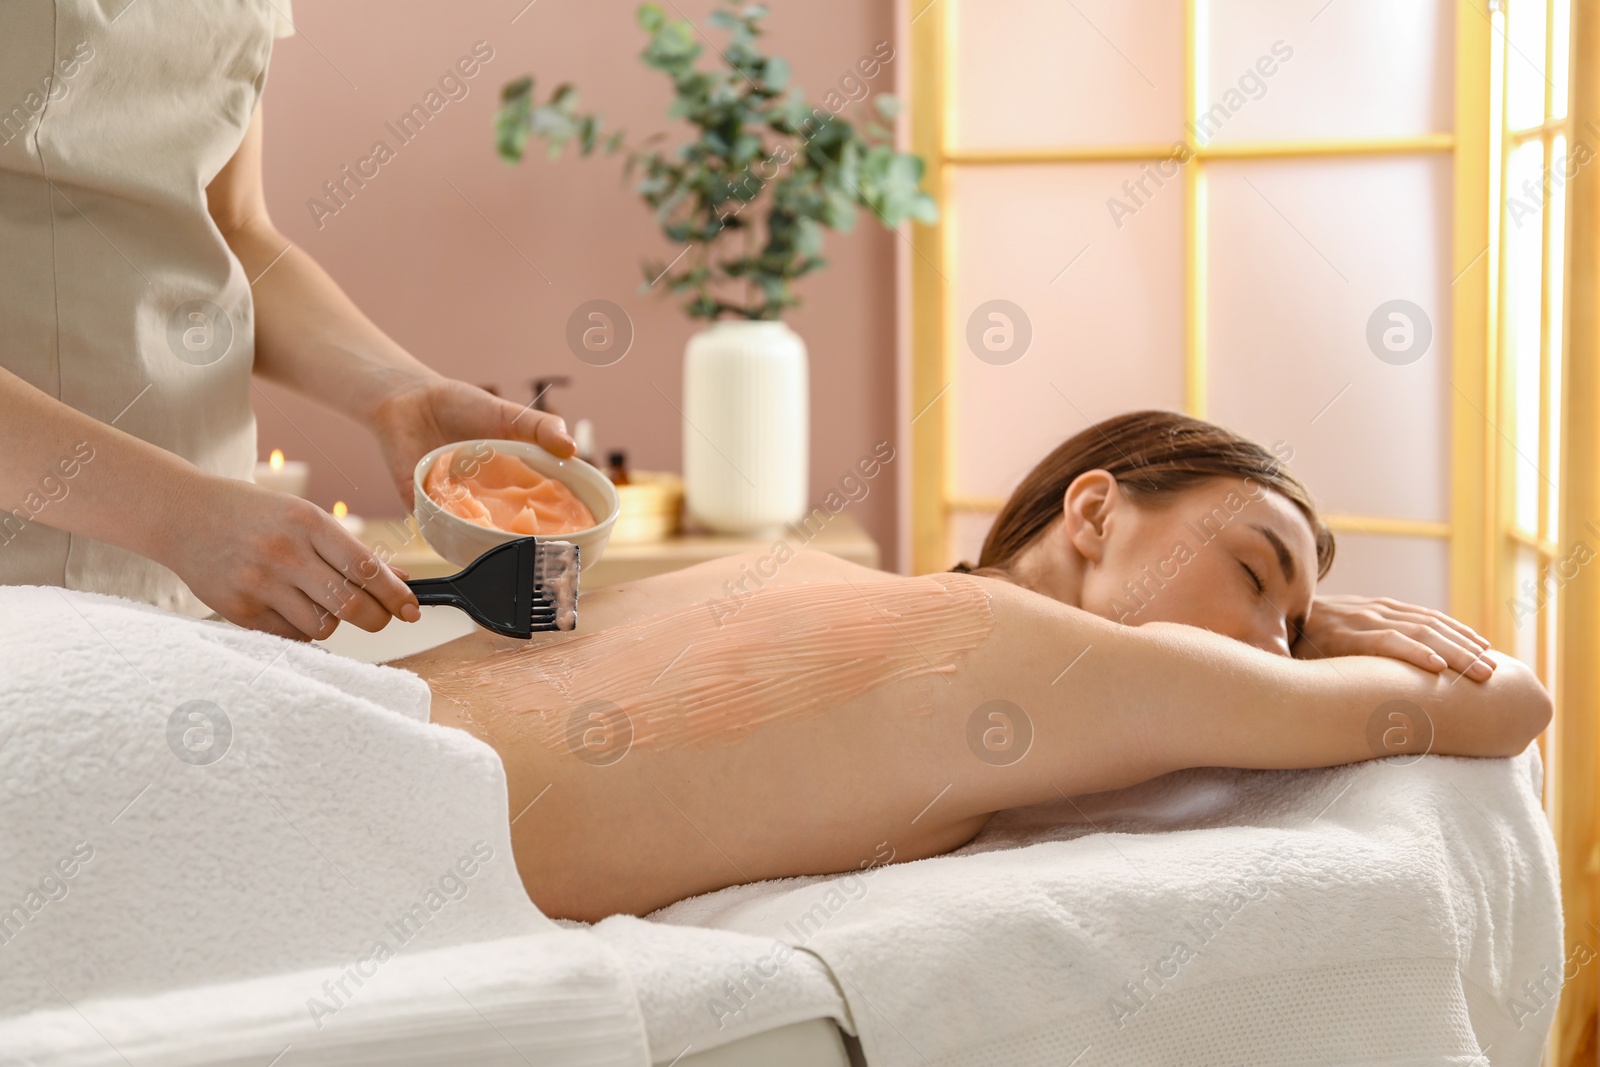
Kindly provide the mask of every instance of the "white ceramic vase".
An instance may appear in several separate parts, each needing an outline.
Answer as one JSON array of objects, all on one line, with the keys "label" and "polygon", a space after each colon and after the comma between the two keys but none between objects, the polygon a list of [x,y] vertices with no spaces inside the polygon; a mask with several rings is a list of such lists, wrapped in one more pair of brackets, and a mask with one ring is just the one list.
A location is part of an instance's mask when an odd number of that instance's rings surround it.
[{"label": "white ceramic vase", "polygon": [[803,516],[808,495],[809,419],[808,359],[804,341],[782,321],[718,321],[689,339],[685,360],[683,430],[685,504],[690,516],[717,532],[748,534],[772,531]]}]

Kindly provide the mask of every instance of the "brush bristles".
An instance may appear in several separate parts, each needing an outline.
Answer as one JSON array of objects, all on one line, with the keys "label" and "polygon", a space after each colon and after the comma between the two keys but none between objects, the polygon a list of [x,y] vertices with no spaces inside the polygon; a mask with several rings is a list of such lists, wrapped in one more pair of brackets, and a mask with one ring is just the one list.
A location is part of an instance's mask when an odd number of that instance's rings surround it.
[{"label": "brush bristles", "polygon": [[538,542],[534,576],[532,629],[536,632],[569,631],[575,628],[580,576],[579,547],[569,541]]}]

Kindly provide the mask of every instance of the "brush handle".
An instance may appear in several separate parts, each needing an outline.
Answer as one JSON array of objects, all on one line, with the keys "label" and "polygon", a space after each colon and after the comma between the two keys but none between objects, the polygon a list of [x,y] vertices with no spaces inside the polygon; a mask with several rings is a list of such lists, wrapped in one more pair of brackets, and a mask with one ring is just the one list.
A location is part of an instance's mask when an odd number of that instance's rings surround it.
[{"label": "brush handle", "polygon": [[407,580],[405,584],[415,593],[419,605],[450,606],[462,611],[478,625],[493,632],[516,638],[525,639],[531,636],[530,620],[521,617],[527,614],[526,608],[511,607],[512,618],[497,618],[487,612],[482,601],[483,593],[480,589],[478,600],[457,585],[460,579],[467,577],[464,573],[448,577]]},{"label": "brush handle", "polygon": [[459,590],[455,583],[455,576],[449,577],[414,579],[404,582],[416,595],[419,605],[437,605],[452,606],[467,610],[473,606],[471,600]]},{"label": "brush handle", "polygon": [[513,540],[491,548],[455,575],[407,580],[405,584],[417,595],[419,604],[452,606],[464,612],[482,627],[503,635],[521,639],[531,638],[536,623],[544,622],[534,618],[533,587],[539,545],[533,537]]}]

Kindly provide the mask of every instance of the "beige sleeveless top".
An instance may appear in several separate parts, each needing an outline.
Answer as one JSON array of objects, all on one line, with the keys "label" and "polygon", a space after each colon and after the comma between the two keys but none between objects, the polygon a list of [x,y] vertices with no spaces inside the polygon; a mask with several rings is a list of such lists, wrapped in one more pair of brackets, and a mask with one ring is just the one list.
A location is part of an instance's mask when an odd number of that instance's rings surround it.
[{"label": "beige sleeveless top", "polygon": [[[288,0],[8,0],[0,5],[0,365],[73,408],[186,458],[208,472],[249,480],[256,460],[255,427],[249,393],[253,354],[253,313],[248,280],[207,212],[205,188],[239,147],[263,87],[273,39],[287,30]],[[0,501],[0,584],[45,584],[117,594],[194,615],[209,612],[171,571],[128,551],[49,527],[49,504],[74,490],[65,468],[38,471],[39,489],[22,501]]]}]

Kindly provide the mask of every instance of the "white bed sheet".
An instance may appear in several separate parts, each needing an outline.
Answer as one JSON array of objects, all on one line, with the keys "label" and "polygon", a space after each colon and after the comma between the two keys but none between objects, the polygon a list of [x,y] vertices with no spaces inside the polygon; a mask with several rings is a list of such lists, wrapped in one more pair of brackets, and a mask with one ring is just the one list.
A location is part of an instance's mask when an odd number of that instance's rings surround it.
[{"label": "white bed sheet", "polygon": [[[948,856],[878,868],[870,877],[808,878],[740,886],[680,902],[653,914],[656,920],[798,939],[825,961],[842,985],[867,1061],[875,1067],[1025,1067],[1030,1064],[1123,1067],[1348,1063],[1535,1067],[1557,1005],[1550,979],[1562,970],[1562,934],[1554,844],[1539,804],[1541,768],[1536,747],[1515,759],[1477,760],[1427,756],[1413,766],[1394,759],[1311,772],[1188,771],[1125,790],[1001,814],[975,842]],[[1547,987],[1539,997],[1526,993],[1529,980]]]}]

